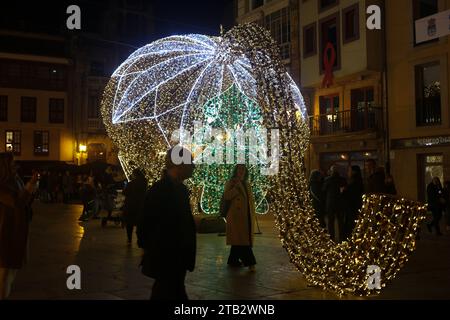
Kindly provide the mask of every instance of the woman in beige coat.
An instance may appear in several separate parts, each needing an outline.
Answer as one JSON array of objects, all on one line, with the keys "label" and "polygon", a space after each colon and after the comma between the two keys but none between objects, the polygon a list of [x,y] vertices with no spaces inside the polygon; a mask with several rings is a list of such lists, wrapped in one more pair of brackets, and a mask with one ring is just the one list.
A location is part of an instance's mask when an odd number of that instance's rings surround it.
[{"label": "woman in beige coat", "polygon": [[228,202],[226,234],[227,245],[231,245],[230,253],[227,264],[234,267],[243,266],[249,267],[249,271],[254,271],[256,262],[252,249],[253,243],[255,209],[255,205],[253,195],[250,184],[248,182],[248,171],[245,165],[236,165],[232,178],[226,183],[224,194],[224,199]]}]

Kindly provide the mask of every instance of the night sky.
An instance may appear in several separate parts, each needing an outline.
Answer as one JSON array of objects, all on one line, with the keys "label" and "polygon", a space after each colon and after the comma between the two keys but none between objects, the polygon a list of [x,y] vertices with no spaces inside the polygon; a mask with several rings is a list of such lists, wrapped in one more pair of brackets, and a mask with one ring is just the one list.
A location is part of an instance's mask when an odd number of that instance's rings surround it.
[{"label": "night sky", "polygon": [[[210,35],[218,35],[222,23],[227,31],[233,24],[233,0],[146,0],[146,4],[151,4],[153,11],[154,34],[148,36],[145,42],[167,36],[176,34],[199,33]],[[68,5],[75,4],[80,6],[82,14],[82,29],[86,30],[86,21],[96,20],[101,14],[103,8],[108,5],[108,0],[86,0],[34,1],[0,1],[0,28],[11,29],[40,33],[67,33],[65,23],[68,16],[65,11]]]},{"label": "night sky", "polygon": [[157,0],[153,1],[155,10],[155,20],[156,33],[160,36],[166,36],[175,34],[194,33],[201,33],[209,35],[218,35],[220,32],[220,24],[224,25],[225,29],[229,29],[233,23],[233,0],[198,0],[192,1],[186,0],[184,1],[180,0],[176,1],[170,0]]}]

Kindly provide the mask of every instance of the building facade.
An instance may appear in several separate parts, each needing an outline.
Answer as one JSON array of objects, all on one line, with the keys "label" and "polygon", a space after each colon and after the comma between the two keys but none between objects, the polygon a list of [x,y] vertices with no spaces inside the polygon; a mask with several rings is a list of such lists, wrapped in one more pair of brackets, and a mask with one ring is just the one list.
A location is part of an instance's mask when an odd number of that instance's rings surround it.
[{"label": "building facade", "polygon": [[71,51],[75,62],[74,71],[74,84],[77,94],[74,103],[78,111],[75,121],[76,145],[86,146],[86,152],[79,152],[79,147],[77,154],[79,163],[99,161],[117,165],[118,161],[117,155],[118,151],[106,133],[100,113],[100,107],[103,91],[113,72],[128,56],[140,46],[146,44],[153,30],[152,9],[151,3],[143,0],[131,1],[109,1],[107,5],[102,2],[96,2],[86,0],[81,2],[80,6],[86,14],[86,24],[81,33],[68,33],[71,43]]},{"label": "building facade", "polygon": [[305,97],[305,101],[309,102],[308,109],[311,132],[311,141],[309,153],[306,160],[308,171],[318,169],[326,173],[333,164],[338,165],[343,176],[347,175],[347,168],[352,165],[359,165],[363,170],[365,161],[372,159],[376,160],[380,166],[384,166],[386,157],[384,143],[386,139],[384,127],[383,106],[384,40],[382,31],[366,29],[366,7],[372,4],[382,5],[382,1],[328,0],[300,0],[301,60],[301,90]]},{"label": "building facade", "polygon": [[416,20],[429,17],[427,21],[428,27],[433,27],[433,15],[450,9],[449,1],[433,0],[398,0],[386,2],[387,10],[387,43],[389,99],[390,155],[392,166],[392,170],[397,186],[403,196],[414,199],[426,200],[426,187],[433,177],[438,177],[441,181],[450,179],[450,148],[449,63],[450,43],[447,35],[427,42],[419,43],[416,38],[414,25]]},{"label": "building facade", "polygon": [[[72,95],[70,78],[72,62],[66,52],[65,40],[60,37],[48,36],[26,33],[0,31],[0,95],[0,152],[11,151],[15,154],[15,158],[20,161],[62,161],[73,162],[75,158],[74,152],[73,107],[70,102]],[[28,46],[30,43],[39,44],[34,51]]]},{"label": "building facade", "polygon": [[237,0],[236,7],[236,24],[252,23],[256,23],[270,31],[273,38],[277,43],[279,47],[281,57],[288,71],[294,80],[298,84],[300,80],[299,49],[299,29],[298,25],[299,19],[299,13],[298,9],[299,1],[295,0]]},{"label": "building facade", "polygon": [[82,0],[77,3],[81,9],[81,30],[67,30],[64,14],[67,4],[62,2],[49,9],[45,15],[59,19],[39,19],[42,7],[35,3],[36,15],[24,21],[22,11],[11,9],[0,23],[0,151],[13,151],[18,161],[33,161],[48,162],[59,161],[78,165],[97,161],[118,164],[117,151],[107,136],[100,113],[100,107],[103,91],[112,73],[128,56],[140,46],[148,43],[153,30],[152,7],[147,1],[96,1]]}]

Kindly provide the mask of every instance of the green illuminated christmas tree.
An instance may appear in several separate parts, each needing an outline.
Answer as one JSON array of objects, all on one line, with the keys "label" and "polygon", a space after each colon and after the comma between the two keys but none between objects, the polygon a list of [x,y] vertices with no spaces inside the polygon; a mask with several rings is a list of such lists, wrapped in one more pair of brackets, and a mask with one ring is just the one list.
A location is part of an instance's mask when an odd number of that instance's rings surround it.
[{"label": "green illuminated christmas tree", "polygon": [[[234,84],[219,96],[212,99],[202,106],[200,110],[202,129],[195,132],[194,139],[194,153],[200,153],[196,158],[196,169],[194,175],[194,184],[202,186],[202,192],[200,200],[200,205],[203,212],[207,214],[219,214],[220,202],[226,182],[231,176],[239,157],[245,160],[249,174],[249,181],[252,187],[257,214],[265,214],[268,210],[268,204],[266,200],[268,181],[267,176],[261,174],[262,163],[258,161],[258,151],[262,152],[266,134],[262,125],[262,116],[261,109],[256,102],[244,95]],[[253,143],[247,138],[244,143],[238,143],[242,137],[239,132],[254,133]],[[224,163],[222,164],[217,161],[207,162],[208,157],[215,159],[222,158]],[[216,129],[217,133],[211,133],[211,129]]]}]

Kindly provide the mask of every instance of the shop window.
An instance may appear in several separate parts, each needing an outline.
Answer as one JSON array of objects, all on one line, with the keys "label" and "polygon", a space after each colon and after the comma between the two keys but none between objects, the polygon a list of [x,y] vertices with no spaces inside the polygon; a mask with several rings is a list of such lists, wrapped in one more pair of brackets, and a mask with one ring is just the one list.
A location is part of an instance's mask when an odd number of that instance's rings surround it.
[{"label": "shop window", "polygon": [[443,185],[444,181],[444,168],[443,164],[444,160],[444,156],[441,154],[427,154],[425,155],[420,155],[419,162],[419,171],[419,199],[422,201],[426,201],[426,190],[428,185],[434,177],[440,178],[439,179]]},{"label": "shop window", "polygon": [[332,165],[337,165],[339,173],[343,177],[347,177],[347,171],[349,167],[354,166],[359,166],[363,173],[366,160],[372,159],[376,161],[378,160],[378,152],[374,150],[369,151],[358,151],[348,152],[326,153],[322,153],[320,156],[320,167],[323,172],[327,172]]}]

